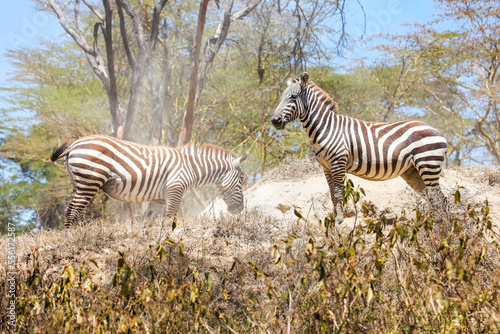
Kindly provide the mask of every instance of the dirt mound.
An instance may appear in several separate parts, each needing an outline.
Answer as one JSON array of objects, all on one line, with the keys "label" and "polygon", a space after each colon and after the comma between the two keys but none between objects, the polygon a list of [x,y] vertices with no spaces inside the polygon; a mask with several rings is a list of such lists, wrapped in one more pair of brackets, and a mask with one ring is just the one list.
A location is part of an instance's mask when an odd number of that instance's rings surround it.
[{"label": "dirt mound", "polygon": [[[262,215],[284,220],[297,220],[293,208],[298,208],[307,220],[323,219],[333,208],[326,180],[321,169],[317,163],[310,161],[299,161],[295,160],[282,165],[267,174],[255,184],[245,191],[246,212],[256,212]],[[454,194],[459,189],[463,203],[481,203],[488,200],[493,221],[500,226],[500,168],[490,167],[470,167],[468,168],[452,168],[444,170],[440,183],[444,193],[448,198],[450,203],[454,203]],[[399,215],[405,210],[409,213],[416,207],[427,204],[420,194],[409,187],[403,179],[399,177],[388,181],[369,181],[349,174],[347,178],[352,180],[356,189],[359,187],[364,189],[366,196],[361,195],[361,201],[369,202],[374,205],[378,212],[383,213],[388,217]],[[203,215],[211,217],[218,217],[227,211],[225,205],[222,200],[218,199],[211,204],[203,211]],[[354,224],[355,219],[353,207],[348,206],[346,210],[347,217],[345,221],[347,225]],[[358,213],[359,219],[362,213]]]}]

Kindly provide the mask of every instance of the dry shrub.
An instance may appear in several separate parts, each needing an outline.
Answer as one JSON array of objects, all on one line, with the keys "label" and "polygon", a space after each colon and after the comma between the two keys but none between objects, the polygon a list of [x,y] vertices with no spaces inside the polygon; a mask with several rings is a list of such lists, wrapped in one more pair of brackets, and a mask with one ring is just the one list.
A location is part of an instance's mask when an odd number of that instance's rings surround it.
[{"label": "dry shrub", "polygon": [[[386,218],[377,215],[365,204],[365,218],[352,229],[334,225],[332,216],[319,221],[307,221],[297,212],[297,221],[283,222],[254,214],[217,218],[187,217],[177,222],[173,231],[171,221],[163,221],[122,224],[99,220],[64,231],[45,231],[19,237],[16,309],[16,327],[11,329],[5,320],[0,323],[0,332],[139,332],[143,333],[246,332],[493,332],[500,329],[500,269],[499,236],[493,231],[487,203],[479,206],[460,203],[458,194],[452,217],[436,222],[433,213],[416,210],[412,217],[396,217],[389,226]],[[344,194],[349,201],[359,197],[354,190]],[[6,292],[7,284],[2,274],[0,286]],[[0,300],[0,309],[6,309],[7,298]],[[2,248],[7,240],[1,238]]]},{"label": "dry shrub", "polygon": [[487,171],[487,175],[488,183],[490,186],[500,186],[500,168],[492,168]]}]

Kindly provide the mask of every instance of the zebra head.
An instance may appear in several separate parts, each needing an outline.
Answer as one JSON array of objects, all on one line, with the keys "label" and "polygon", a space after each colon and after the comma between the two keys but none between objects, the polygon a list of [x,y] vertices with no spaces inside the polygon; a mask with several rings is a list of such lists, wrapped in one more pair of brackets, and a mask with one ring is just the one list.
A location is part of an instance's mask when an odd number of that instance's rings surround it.
[{"label": "zebra head", "polygon": [[305,111],[305,107],[302,98],[302,93],[305,91],[309,78],[308,72],[304,72],[298,79],[289,79],[287,83],[288,86],[283,93],[279,106],[277,107],[271,120],[274,127],[278,130],[284,129],[285,126],[299,117],[300,118]]},{"label": "zebra head", "polygon": [[228,207],[228,211],[233,214],[237,214],[244,210],[244,199],[243,195],[242,186],[244,178],[244,174],[240,166],[241,163],[247,159],[249,153],[246,153],[240,157],[236,158],[232,161],[232,165],[224,174],[219,185],[219,190],[221,193],[224,200]]}]

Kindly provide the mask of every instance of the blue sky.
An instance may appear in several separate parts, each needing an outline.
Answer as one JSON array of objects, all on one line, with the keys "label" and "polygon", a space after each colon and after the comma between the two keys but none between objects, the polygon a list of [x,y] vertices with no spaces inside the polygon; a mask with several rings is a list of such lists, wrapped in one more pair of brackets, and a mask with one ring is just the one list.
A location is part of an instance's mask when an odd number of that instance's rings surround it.
[{"label": "blue sky", "polygon": [[373,50],[374,46],[382,40],[376,36],[384,36],[390,34],[395,34],[409,32],[412,28],[407,26],[415,23],[424,24],[435,19],[435,14],[437,10],[432,0],[420,0],[416,1],[398,0],[361,0],[359,1],[363,8],[355,1],[351,0],[348,5],[346,18],[347,22],[347,32],[358,42],[343,54],[343,58],[337,64],[349,67],[349,60],[366,58],[368,60],[373,60],[381,54]]},{"label": "blue sky", "polygon": [[[360,2],[363,6],[366,16],[366,29],[367,35],[379,33],[393,33],[402,32],[402,24],[406,24],[418,22],[423,23],[432,20],[435,10],[434,2],[430,0],[409,1],[397,0],[361,0]],[[363,18],[360,5],[350,4],[353,17],[358,26],[353,29],[361,31],[363,27]]]},{"label": "blue sky", "polygon": [[[14,1],[0,1],[0,79],[4,84],[7,77],[7,73],[13,71],[5,54],[6,50],[21,47],[31,47],[39,45],[41,40],[46,39],[53,40],[61,37],[64,33],[56,18],[48,13],[36,11],[36,4],[31,0],[18,0]],[[416,22],[424,23],[432,19],[435,9],[433,1],[429,0],[408,1],[404,0],[360,0],[366,15],[366,38],[376,33],[389,33],[400,32],[404,29],[401,24]],[[362,35],[364,27],[364,17],[360,6],[353,0],[348,0],[347,14],[347,24],[348,32],[358,38]],[[368,51],[370,45],[362,42],[354,47],[355,52],[346,52],[345,57],[349,59],[367,56],[372,57],[376,54]]]},{"label": "blue sky", "polygon": [[43,38],[53,40],[60,37],[64,31],[60,26],[56,18],[44,12],[36,11],[35,3],[30,0],[18,0],[14,1],[0,1],[0,79],[3,86],[7,77],[7,73],[13,71],[9,61],[5,56],[6,50],[17,48],[38,46]]}]

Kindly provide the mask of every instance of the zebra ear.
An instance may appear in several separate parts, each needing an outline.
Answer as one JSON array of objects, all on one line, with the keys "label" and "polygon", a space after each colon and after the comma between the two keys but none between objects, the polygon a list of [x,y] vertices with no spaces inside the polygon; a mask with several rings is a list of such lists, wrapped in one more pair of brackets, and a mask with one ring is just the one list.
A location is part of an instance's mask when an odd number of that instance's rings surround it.
[{"label": "zebra ear", "polygon": [[302,72],[304,73],[300,76],[301,88],[304,89],[305,89],[307,84],[309,80],[309,74],[306,72]]},{"label": "zebra ear", "polygon": [[248,152],[246,152],[246,153],[239,157],[234,161],[235,165],[239,165],[243,162],[248,158]]},{"label": "zebra ear", "polygon": [[293,84],[294,83],[294,79],[293,78],[289,78],[287,81],[287,85],[289,86]]}]

